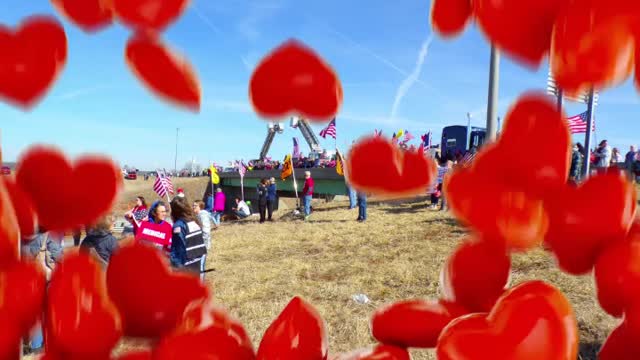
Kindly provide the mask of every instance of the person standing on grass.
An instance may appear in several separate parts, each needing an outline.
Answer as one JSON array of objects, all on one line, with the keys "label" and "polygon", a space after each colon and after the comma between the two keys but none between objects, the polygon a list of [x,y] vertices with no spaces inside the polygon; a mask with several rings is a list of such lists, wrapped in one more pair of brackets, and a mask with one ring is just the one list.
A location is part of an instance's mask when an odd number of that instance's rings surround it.
[{"label": "person standing on grass", "polygon": [[266,218],[267,200],[268,194],[267,183],[267,179],[263,177],[257,187],[258,199],[258,205],[260,217],[260,223],[264,223]]},{"label": "person standing on grass", "polygon": [[202,226],[203,239],[206,246],[207,250],[209,250],[211,246],[211,223],[210,219],[212,218],[211,214],[205,210],[205,206],[204,202],[200,201],[196,201],[193,205],[193,209],[199,221]]},{"label": "person standing on grass", "polygon": [[443,175],[443,180],[440,187],[441,191],[441,195],[442,201],[440,211],[444,211],[448,209],[448,204],[447,204],[444,190],[444,179],[452,169],[454,164],[453,161],[449,160],[446,163],[446,169]]},{"label": "person standing on grass", "polygon": [[355,209],[357,206],[357,192],[348,184],[346,184],[346,191],[349,198],[349,209]]},{"label": "person standing on grass", "polygon": [[359,212],[359,215],[357,221],[359,222],[363,222],[367,220],[367,197],[365,193],[363,192],[358,192],[357,195],[357,200]]},{"label": "person standing on grass", "polygon": [[[172,226],[166,220],[168,214],[166,204],[162,201],[156,201],[151,206],[148,213],[148,222],[157,225],[164,237],[163,239],[155,237],[151,238],[143,239],[139,241],[153,245],[167,253],[170,252],[172,240]],[[137,234],[136,239],[139,238],[137,237],[142,234]]]},{"label": "person standing on grass", "polygon": [[214,230],[217,230],[220,225],[221,219],[221,215],[224,213],[225,209],[226,197],[224,193],[219,186],[216,190],[215,198],[212,215],[212,219],[214,224]]},{"label": "person standing on grass", "polygon": [[637,154],[635,146],[631,145],[630,148],[629,152],[625,155],[625,168],[631,180],[635,180],[635,165]]},{"label": "person standing on grass", "polygon": [[267,188],[267,205],[268,217],[268,221],[273,221],[272,217],[274,209],[275,204],[277,200],[277,188],[276,181],[274,177],[271,177]]},{"label": "person standing on grass", "polygon": [[170,259],[171,265],[175,268],[188,270],[202,275],[206,253],[206,246],[204,242],[203,233],[201,226],[197,217],[185,198],[179,197],[175,197],[171,202],[171,216],[173,220],[173,232]]},{"label": "person standing on grass", "polygon": [[109,214],[99,219],[95,225],[91,226],[87,229],[87,234],[80,245],[81,251],[89,251],[93,248],[104,263],[108,263],[112,254],[118,249],[118,243],[115,237],[112,233],[113,224],[114,220],[113,216]]},{"label": "person standing on grass", "polygon": [[582,166],[583,156],[581,152],[580,153],[579,143],[576,143],[573,148],[570,168],[569,179],[572,181],[577,183],[580,179]]},{"label": "person standing on grass", "polygon": [[133,225],[133,231],[134,237],[137,232],[140,223],[148,214],[148,209],[147,204],[143,196],[137,196],[136,199],[136,205],[129,211],[124,216],[127,221]]},{"label": "person standing on grass", "polygon": [[314,185],[314,181],[311,175],[311,171],[305,171],[305,181],[302,193],[303,199],[305,220],[308,220],[311,213],[311,204],[313,195]]}]

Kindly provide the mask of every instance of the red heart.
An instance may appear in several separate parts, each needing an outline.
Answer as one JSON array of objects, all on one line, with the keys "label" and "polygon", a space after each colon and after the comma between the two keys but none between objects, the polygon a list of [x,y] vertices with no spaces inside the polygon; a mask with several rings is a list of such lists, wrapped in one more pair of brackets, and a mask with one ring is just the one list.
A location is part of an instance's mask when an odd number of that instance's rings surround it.
[{"label": "red heart", "polygon": [[538,67],[549,51],[551,43],[551,37],[555,21],[567,1],[563,0],[530,0],[508,1],[473,0],[473,12],[479,27],[489,39],[491,43],[522,62],[533,67]]},{"label": "red heart", "polygon": [[0,25],[0,79],[0,97],[25,109],[31,108],[49,89],[65,66],[67,58],[67,39],[63,28],[56,19],[48,16],[33,16],[24,20],[15,31]]},{"label": "red heart", "polygon": [[18,352],[21,340],[35,324],[40,317],[45,296],[45,276],[40,267],[35,262],[20,261],[5,267],[0,272],[0,324],[0,359],[15,359]]},{"label": "red heart", "polygon": [[552,286],[540,281],[530,281],[510,289],[500,298],[489,314],[474,314],[457,318],[444,329],[437,346],[437,359],[442,360],[461,360],[465,359],[484,360],[541,360],[576,360],[578,345],[578,335],[577,322],[570,304],[560,291]]},{"label": "red heart", "polygon": [[[122,335],[122,321],[117,309],[108,297],[104,272],[94,258],[87,254],[78,252],[74,252],[66,255],[62,262],[53,272],[48,292],[48,297],[46,323],[47,333],[47,349],[55,349],[54,352],[65,358],[69,356],[81,358],[107,358]],[[127,281],[126,277],[120,280]]]},{"label": "red heart", "polygon": [[470,240],[462,243],[447,260],[442,269],[440,286],[443,298],[464,307],[472,312],[487,312],[491,310],[498,299],[505,291],[509,281],[511,265],[509,256],[504,248],[485,241]]},{"label": "red heart", "polygon": [[442,37],[453,37],[459,35],[465,28],[471,17],[471,0],[433,0],[431,10],[431,23],[434,30]]},{"label": "red heart", "polygon": [[115,11],[120,21],[129,26],[135,29],[145,29],[162,30],[179,18],[186,9],[189,4],[189,0],[112,0]]},{"label": "red heart", "polygon": [[0,181],[0,267],[7,266],[12,264],[19,260],[19,250],[20,238],[19,231],[20,231],[17,218],[11,202],[10,197],[5,186],[4,187]]},{"label": "red heart", "polygon": [[171,102],[191,110],[198,112],[200,108],[201,98],[201,91],[199,81],[194,70],[187,60],[171,50],[157,37],[153,35],[139,33],[131,37],[127,43],[125,56],[129,68],[148,89],[157,95]]},{"label": "red heart", "polygon": [[426,190],[436,177],[437,173],[437,168],[435,163],[420,152],[402,151],[388,140],[381,137],[368,137],[353,145],[347,159],[347,165],[349,180],[353,188],[366,193],[372,193],[378,196],[391,198],[408,197],[424,194]]},{"label": "red heart", "polygon": [[395,345],[401,347],[434,348],[443,328],[454,319],[469,312],[457,304],[444,301],[437,302],[420,300],[409,300],[391,304],[377,310],[373,315],[371,323],[373,337],[381,343]]},{"label": "red heart", "polygon": [[573,1],[562,11],[557,20],[553,31],[550,65],[557,84],[561,88],[569,95],[576,95],[593,87],[600,88],[614,86],[623,82],[631,73],[633,68],[634,54],[633,23],[629,13],[618,11],[616,6],[611,6],[613,2],[597,0]]},{"label": "red heart", "polygon": [[87,32],[92,32],[100,30],[112,24],[114,16],[112,0],[50,0],[58,12],[63,15],[78,27]]},{"label": "red heart", "polygon": [[125,334],[129,336],[157,338],[172,331],[178,323],[187,305],[194,300],[209,298],[209,292],[206,286],[201,283],[198,278],[188,274],[170,272],[166,259],[157,249],[140,243],[133,243],[121,247],[118,252],[112,255],[107,271],[107,284],[110,296],[122,315],[124,324]]},{"label": "red heart", "polygon": [[329,359],[333,360],[410,360],[411,358],[407,350],[403,348],[396,347],[388,345],[379,345],[372,349],[359,350],[348,354],[340,354]]},{"label": "red heart", "polygon": [[630,306],[640,303],[640,269],[636,266],[640,261],[640,234],[634,233],[630,233],[628,237],[625,241],[621,241],[608,247],[598,259],[594,269],[594,274],[598,300],[602,308],[609,314],[616,317],[621,317]]},{"label": "red heart", "polygon": [[18,187],[14,180],[10,178],[4,178],[4,185],[6,188],[14,210],[17,217],[21,238],[24,242],[25,237],[33,235],[35,231],[35,212],[33,203],[28,194]]},{"label": "red heart", "polygon": [[[543,240],[548,228],[548,216],[542,200],[531,197],[530,193],[520,190],[514,190],[490,176],[478,172],[475,167],[458,169],[445,180],[444,186],[445,196],[453,214],[463,223],[482,234],[482,240],[515,251],[524,251],[538,246]],[[478,155],[479,162],[482,156]]]},{"label": "red heart", "polygon": [[110,209],[122,184],[122,176],[120,171],[110,158],[91,156],[80,157],[71,165],[64,154],[55,148],[42,146],[34,146],[21,156],[16,174],[16,181],[20,188],[31,195],[36,211],[40,225],[50,231],[61,231],[78,228],[86,224],[90,224]]},{"label": "red heart", "polygon": [[[591,271],[596,262],[598,257],[607,246],[624,239],[632,224],[636,210],[636,191],[634,185],[628,181],[626,175],[612,168],[608,173],[596,175],[591,177],[579,187],[566,186],[566,190],[547,200],[547,209],[550,219],[549,229],[545,240],[547,245],[557,258],[560,268],[568,273],[576,275],[585,274]],[[606,194],[606,201],[602,200],[602,194]]]},{"label": "red heart", "polygon": [[342,104],[343,98],[342,86],[338,77],[332,68],[310,48],[295,40],[289,40],[274,50],[260,62],[251,76],[249,88],[249,96],[254,109],[263,118],[282,118],[292,113],[298,114],[312,121],[326,122],[334,118]]},{"label": "red heart", "polygon": [[637,360],[640,356],[640,348],[637,344],[637,335],[632,332],[629,324],[625,321],[612,331],[604,343],[598,354],[598,360]]},{"label": "red heart", "polygon": [[138,351],[136,352],[130,352],[123,355],[122,355],[116,359],[118,360],[152,360],[153,358],[153,353],[150,351]]},{"label": "red heart", "polygon": [[[556,108],[546,95],[533,92],[522,95],[509,110],[505,118],[505,122],[497,146],[488,148],[482,151],[482,156],[478,155],[473,164],[477,171],[493,178],[513,189],[525,190],[529,196],[536,198],[545,198],[552,192],[562,189],[567,182],[570,164],[571,150],[571,136],[566,121],[566,116]],[[524,148],[536,148],[535,153],[528,156],[521,156]],[[549,142],[545,147],[539,147],[539,141],[542,137]]]},{"label": "red heart", "polygon": [[222,360],[227,359],[250,360],[255,359],[255,354],[250,340],[242,324],[230,316],[226,311],[212,306],[208,300],[193,302],[186,308],[180,324],[172,334],[162,339],[154,353],[154,360],[171,360],[181,358],[208,360]]},{"label": "red heart", "polygon": [[322,360],[327,358],[328,346],[324,322],[313,307],[299,297],[294,297],[274,322],[269,327],[264,334],[257,353],[257,360],[278,359],[293,359]]}]

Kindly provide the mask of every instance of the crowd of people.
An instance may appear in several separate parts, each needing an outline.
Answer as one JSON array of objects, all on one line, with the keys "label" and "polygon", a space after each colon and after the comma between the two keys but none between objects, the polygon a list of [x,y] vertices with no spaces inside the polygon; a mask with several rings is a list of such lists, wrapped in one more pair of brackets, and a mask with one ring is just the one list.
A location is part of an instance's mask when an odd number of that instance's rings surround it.
[{"label": "crowd of people", "polygon": [[[590,156],[589,161],[591,172],[603,172],[612,167],[621,168],[626,171],[630,179],[636,181],[640,172],[640,153],[635,146],[631,145],[628,152],[623,156],[619,149],[609,145],[607,140],[602,140],[596,149],[590,151]],[[582,177],[583,168],[585,161],[584,157],[585,149],[581,143],[575,143],[572,152],[569,178],[575,182],[579,182]]]}]

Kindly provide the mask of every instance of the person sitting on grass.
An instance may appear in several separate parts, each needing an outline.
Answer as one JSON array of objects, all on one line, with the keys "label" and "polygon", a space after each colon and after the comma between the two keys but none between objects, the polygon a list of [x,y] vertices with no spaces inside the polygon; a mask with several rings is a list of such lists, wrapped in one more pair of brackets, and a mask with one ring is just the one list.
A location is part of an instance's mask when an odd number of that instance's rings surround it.
[{"label": "person sitting on grass", "polygon": [[251,212],[249,207],[245,201],[240,199],[241,198],[237,198],[235,199],[237,206],[233,208],[232,209],[234,213],[239,219],[243,219],[246,218],[251,215]]},{"label": "person sitting on grass", "polygon": [[104,263],[108,263],[112,254],[118,249],[118,243],[112,232],[114,217],[110,214],[99,219],[96,224],[92,226],[87,230],[87,234],[81,243],[80,246],[81,251],[89,251],[93,249]]}]

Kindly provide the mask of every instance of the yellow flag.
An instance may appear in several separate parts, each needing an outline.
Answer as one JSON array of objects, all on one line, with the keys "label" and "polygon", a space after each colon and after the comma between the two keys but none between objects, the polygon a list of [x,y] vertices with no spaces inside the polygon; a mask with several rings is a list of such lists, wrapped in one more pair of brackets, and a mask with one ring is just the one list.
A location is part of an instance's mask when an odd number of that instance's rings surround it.
[{"label": "yellow flag", "polygon": [[293,171],[293,167],[291,155],[287,155],[283,164],[283,167],[281,173],[281,179],[284,180],[288,177],[292,175]]},{"label": "yellow flag", "polygon": [[404,134],[404,130],[400,129],[396,134],[397,139],[398,138],[401,138]]},{"label": "yellow flag", "polygon": [[336,149],[336,173],[339,175],[344,176],[344,160],[340,152]]},{"label": "yellow flag", "polygon": [[212,165],[210,166],[211,182],[214,184],[219,184],[220,182],[220,178],[217,172],[217,169]]}]

